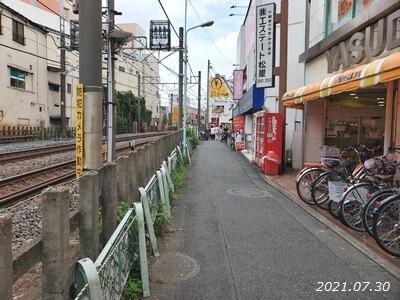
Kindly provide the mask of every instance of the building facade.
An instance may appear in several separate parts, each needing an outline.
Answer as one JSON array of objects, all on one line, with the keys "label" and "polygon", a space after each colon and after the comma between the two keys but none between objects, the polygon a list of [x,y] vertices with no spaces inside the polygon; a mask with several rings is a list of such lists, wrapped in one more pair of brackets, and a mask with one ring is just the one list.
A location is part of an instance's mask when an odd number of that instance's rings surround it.
[{"label": "building facade", "polygon": [[396,0],[373,0],[365,1],[357,0],[339,1],[335,0],[325,1],[308,1],[306,13],[307,24],[306,33],[306,49],[299,56],[299,61],[305,64],[305,83],[287,91],[282,100],[287,107],[291,107],[295,110],[301,109],[304,119],[301,131],[297,137],[298,142],[294,152],[300,167],[304,161],[319,161],[319,145],[328,145],[341,147],[365,144],[369,146],[382,145],[386,151],[388,147],[400,147],[400,134],[398,129],[400,124],[399,114],[400,42],[400,2]]},{"label": "building facade", "polygon": [[[259,0],[252,0],[249,4],[245,19],[239,33],[237,47],[237,61],[239,65],[236,70],[241,72],[241,75],[239,91],[241,95],[236,104],[234,111],[234,116],[244,116],[244,130],[246,142],[246,148],[251,151],[254,150],[254,120],[253,115],[260,111],[275,113],[280,112],[279,93],[281,82],[279,76],[273,76],[273,85],[266,87],[258,87],[256,82],[257,78],[258,57],[257,50],[261,46],[257,44],[257,7],[268,5],[272,9],[271,15],[282,13],[281,1]],[[305,38],[305,14],[306,6],[304,1],[289,1],[288,19],[287,30],[287,70],[285,70],[287,79],[287,86],[284,88],[303,85],[304,81],[304,64],[300,62],[298,58],[300,53],[304,52],[305,46],[304,42]],[[298,128],[298,124],[302,122],[302,114],[294,110],[287,110],[285,118],[285,129],[286,133],[284,137],[285,151],[291,150],[294,146],[294,137]],[[280,53],[281,51],[280,38],[282,26],[279,22],[273,22],[270,27],[275,36],[270,46],[272,59],[272,71],[280,66]],[[234,84],[235,92],[238,86]]]},{"label": "building facade", "polygon": [[[3,76],[0,82],[0,89],[3,95],[0,105],[0,127],[37,127],[41,128],[61,126],[61,107],[65,106],[65,127],[75,127],[75,88],[79,81],[79,52],[70,36],[72,24],[78,24],[78,15],[74,13],[73,1],[57,0],[0,0],[0,5],[2,9],[0,13],[1,30],[0,39],[0,68],[8,76]],[[121,92],[130,90],[135,95],[145,98],[147,109],[152,111],[152,125],[158,125],[161,121],[159,91],[159,65],[156,58],[142,47],[143,41],[137,37],[145,37],[145,31],[136,24],[121,24],[121,30],[129,30],[135,38],[134,42],[125,46],[116,56],[115,71],[115,89]],[[102,79],[105,87],[107,82],[107,54],[104,48]],[[65,72],[61,72],[62,63],[60,54],[62,49],[66,49],[65,62]],[[61,87],[61,74],[65,77],[65,91]],[[65,35],[65,48],[61,43],[61,35],[63,31]],[[139,89],[138,74],[142,75]]]}]

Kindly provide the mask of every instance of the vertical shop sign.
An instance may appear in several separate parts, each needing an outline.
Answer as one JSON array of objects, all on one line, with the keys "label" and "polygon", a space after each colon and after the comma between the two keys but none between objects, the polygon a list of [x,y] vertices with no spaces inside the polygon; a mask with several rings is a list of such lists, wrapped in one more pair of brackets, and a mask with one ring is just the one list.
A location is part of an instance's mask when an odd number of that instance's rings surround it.
[{"label": "vertical shop sign", "polygon": [[77,84],[76,89],[76,177],[78,180],[80,176],[83,171],[83,84]]},{"label": "vertical shop sign", "polygon": [[233,99],[235,100],[239,100],[242,98],[243,94],[243,70],[234,70],[233,79],[234,77],[233,86],[233,91],[234,89],[233,95]]},{"label": "vertical shop sign", "polygon": [[275,3],[269,3],[271,4],[259,5],[256,9],[256,88],[263,88],[274,87],[273,66],[274,68],[275,39],[275,25],[274,21],[275,7]]},{"label": "vertical shop sign", "polygon": [[237,150],[241,150],[245,149],[245,140],[244,129],[245,121],[244,116],[234,116],[233,119],[233,129],[235,136],[235,149]]},{"label": "vertical shop sign", "polygon": [[266,136],[266,140],[268,144],[272,144],[273,143],[277,140],[278,132],[278,120],[276,115],[267,115],[267,121]]}]

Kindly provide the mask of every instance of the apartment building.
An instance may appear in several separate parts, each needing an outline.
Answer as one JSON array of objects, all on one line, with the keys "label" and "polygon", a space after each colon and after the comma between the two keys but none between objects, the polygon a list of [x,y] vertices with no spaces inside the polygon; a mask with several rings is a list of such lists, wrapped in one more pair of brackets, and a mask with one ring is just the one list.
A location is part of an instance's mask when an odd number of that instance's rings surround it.
[{"label": "apartment building", "polygon": [[[0,53],[0,70],[7,70],[8,76],[1,79],[0,84],[0,89],[4,96],[0,104],[0,126],[11,127],[23,126],[36,127],[61,127],[61,109],[65,109],[65,127],[75,127],[75,88],[79,81],[79,54],[78,47],[73,47],[76,40],[71,40],[71,27],[75,24],[79,24],[78,15],[73,13],[73,2],[68,0],[0,0],[0,20],[1,24],[0,45],[3,49]],[[146,108],[152,111],[152,126],[161,122],[159,92],[159,66],[156,58],[138,45],[143,43],[137,37],[145,35],[145,31],[136,24],[122,24],[117,30],[126,30],[132,33],[135,38],[135,42],[125,46],[116,54],[115,72],[115,87],[117,91],[124,92],[130,90],[134,95],[144,97],[146,101]],[[103,85],[107,83],[107,51],[103,48]],[[61,57],[61,49],[66,49],[65,62],[65,72],[61,73],[62,64]],[[65,91],[61,87],[61,74],[65,79]],[[61,44],[63,31],[65,39],[65,47]],[[141,78],[140,89],[138,83],[138,74]],[[106,118],[105,108],[102,118]]]}]

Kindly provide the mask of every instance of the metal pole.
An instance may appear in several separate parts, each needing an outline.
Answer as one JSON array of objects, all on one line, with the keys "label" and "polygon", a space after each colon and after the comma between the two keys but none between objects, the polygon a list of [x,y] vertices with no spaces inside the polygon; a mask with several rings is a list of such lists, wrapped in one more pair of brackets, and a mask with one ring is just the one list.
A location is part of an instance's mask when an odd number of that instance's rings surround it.
[{"label": "metal pole", "polygon": [[184,47],[184,43],[183,38],[184,40],[184,28],[180,26],[179,31],[179,85],[178,108],[178,119],[177,130],[180,130],[182,127],[181,123],[183,111],[183,65],[184,61],[183,57]]},{"label": "metal pole", "polygon": [[171,132],[172,130],[172,120],[173,104],[173,93],[171,93],[170,96],[170,107],[169,122],[169,126]]},{"label": "metal pole", "polygon": [[286,145],[286,109],[283,104],[281,100],[287,88],[287,57],[288,49],[287,51],[288,28],[288,0],[281,0],[281,6],[280,37],[280,62],[279,71],[280,69],[279,78],[279,112],[281,112],[283,116],[282,140],[281,167],[281,172],[285,172],[286,151],[285,153]]},{"label": "metal pole", "polygon": [[107,28],[108,33],[107,48],[108,51],[107,56],[107,103],[108,103],[107,108],[107,162],[112,162],[115,158],[115,118],[114,95],[114,41],[110,34],[114,27],[114,22],[115,18],[114,11],[114,0],[108,0],[108,24]]},{"label": "metal pole", "polygon": [[138,133],[142,132],[141,131],[141,127],[140,125],[141,119],[141,98],[140,100],[141,94],[141,77],[139,72],[137,72],[138,78]]},{"label": "metal pole", "polygon": [[207,75],[207,98],[205,119],[205,123],[207,130],[209,127],[209,88],[210,82],[209,84],[210,74],[210,60],[208,60]]},{"label": "metal pole", "polygon": [[66,137],[66,103],[65,105],[66,97],[66,59],[65,36],[65,20],[63,16],[60,16],[60,35],[61,33],[60,40],[60,48],[61,52],[60,61],[61,65],[60,82],[61,87],[60,88],[60,103],[61,113],[60,117],[61,127],[61,134],[60,138],[62,138]]},{"label": "metal pole", "polygon": [[199,71],[198,74],[198,112],[197,123],[198,129],[200,129],[201,123],[201,119],[200,115],[201,111],[201,79],[201,71]]},{"label": "metal pole", "polygon": [[187,108],[186,110],[187,102],[187,32],[189,31],[185,31],[184,44],[185,42],[184,51],[184,63],[183,84],[183,117],[182,121],[183,135],[183,151],[186,156],[186,128]]},{"label": "metal pole", "polygon": [[83,121],[84,125],[83,160],[83,168],[95,170],[102,166],[102,161],[102,67],[102,6],[101,1],[95,0],[89,0],[85,1],[80,1],[79,12],[80,26],[79,30],[80,34],[79,45],[79,75],[80,81],[84,86],[84,93],[83,108],[84,114]]},{"label": "metal pole", "polygon": [[186,115],[187,108],[186,110],[187,102],[187,67],[188,61],[187,40],[187,35],[189,31],[199,27],[205,27],[212,26],[214,22],[215,21],[209,21],[190,28],[185,31],[184,41],[185,45],[184,50],[184,85],[183,89],[184,93],[183,102],[183,109],[184,107],[183,113],[184,111],[183,118],[183,143],[184,153],[186,153],[186,125],[187,113]]}]

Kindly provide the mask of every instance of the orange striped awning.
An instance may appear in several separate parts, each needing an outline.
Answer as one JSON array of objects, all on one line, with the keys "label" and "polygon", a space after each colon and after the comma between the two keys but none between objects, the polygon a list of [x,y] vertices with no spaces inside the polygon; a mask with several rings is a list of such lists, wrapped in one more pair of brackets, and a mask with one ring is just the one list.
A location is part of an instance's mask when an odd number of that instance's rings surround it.
[{"label": "orange striped awning", "polygon": [[282,97],[283,104],[287,107],[292,108],[298,108],[306,101],[313,100],[348,91],[350,91],[375,85],[384,82],[400,78],[400,52],[396,52],[384,58],[378,59],[370,63],[362,65],[346,71],[307,85],[287,92]]}]

